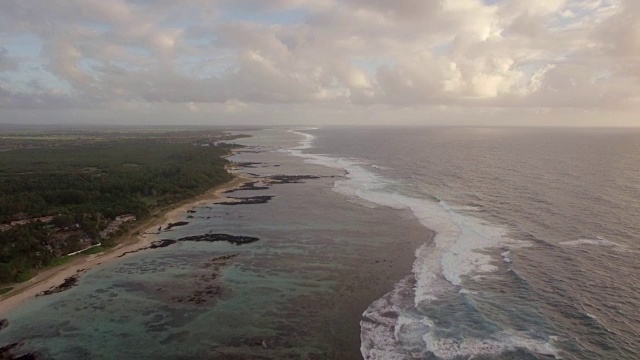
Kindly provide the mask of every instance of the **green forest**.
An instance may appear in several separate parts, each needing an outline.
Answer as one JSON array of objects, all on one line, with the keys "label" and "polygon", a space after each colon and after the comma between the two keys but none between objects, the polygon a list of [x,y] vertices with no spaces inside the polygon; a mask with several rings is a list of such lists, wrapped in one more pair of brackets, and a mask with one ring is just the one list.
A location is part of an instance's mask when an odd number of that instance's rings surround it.
[{"label": "green forest", "polygon": [[[121,138],[67,145],[46,146],[0,151],[0,224],[46,216],[54,216],[49,223],[34,222],[11,227],[0,232],[0,283],[23,281],[29,278],[35,270],[55,264],[62,255],[85,248],[87,241],[97,243],[98,235],[116,215],[133,214],[140,220],[149,216],[154,209],[197,195],[214,186],[229,181],[233,177],[225,169],[227,161],[221,157],[229,152],[231,145],[216,145],[189,137],[166,136],[150,138],[140,137]],[[113,245],[113,239],[101,240],[103,246]]]}]

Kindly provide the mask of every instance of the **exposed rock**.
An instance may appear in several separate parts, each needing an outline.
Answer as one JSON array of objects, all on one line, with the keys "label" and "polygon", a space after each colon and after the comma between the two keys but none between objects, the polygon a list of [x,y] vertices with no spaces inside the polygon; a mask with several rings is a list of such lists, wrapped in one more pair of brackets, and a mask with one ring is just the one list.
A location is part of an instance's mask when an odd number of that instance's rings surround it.
[{"label": "exposed rock", "polygon": [[229,199],[237,200],[235,201],[221,202],[217,205],[230,205],[228,206],[237,205],[242,205],[263,204],[268,202],[275,196],[256,196],[252,197],[229,197]]},{"label": "exposed rock", "polygon": [[165,230],[169,230],[173,228],[174,227],[184,226],[188,224],[189,224],[189,222],[183,221],[177,221],[179,222],[170,223],[166,226]]},{"label": "exposed rock", "polygon": [[59,285],[39,293],[35,296],[42,296],[49,295],[62,292],[68,290],[73,287],[76,286],[79,279],[81,273],[85,272],[87,270],[78,270],[76,274],[66,278],[63,283]]},{"label": "exposed rock", "polygon": [[263,163],[257,162],[242,162],[238,163],[233,164],[237,167],[250,168],[254,168],[263,167],[264,165]]},{"label": "exposed rock", "polygon": [[256,182],[247,182],[236,188],[225,191],[224,193],[231,193],[239,191],[244,191],[261,190],[265,190],[269,189],[269,187],[263,186],[257,186],[255,185],[259,182],[255,181]]},{"label": "exposed rock", "polygon": [[118,257],[122,257],[128,254],[136,253],[145,250],[150,249],[154,249],[166,247],[174,244],[178,241],[175,240],[167,239],[162,239],[164,240],[153,241],[149,246],[145,247],[139,249],[126,252],[125,252],[118,256]]},{"label": "exposed rock", "polygon": [[[154,241],[148,246],[136,250],[125,252],[117,257],[122,257],[128,254],[150,249],[155,249],[167,247],[181,241],[210,242],[225,241],[237,245],[241,245],[251,243],[259,240],[259,238],[244,236],[238,236],[226,234],[206,234],[204,235],[198,235],[181,238],[177,240],[169,239],[163,239]],[[54,289],[50,289],[41,295],[50,295],[48,292]],[[64,281],[70,280],[70,278]],[[66,289],[61,290],[59,291],[67,290]]]},{"label": "exposed rock", "polygon": [[325,178],[330,178],[334,176],[305,175],[272,175],[267,178],[267,181],[274,184],[283,184],[298,183],[302,183],[306,180]]},{"label": "exposed rock", "polygon": [[218,234],[208,234],[192,236],[184,237],[177,240],[178,241],[210,242],[225,241],[237,245],[241,245],[250,243],[255,242],[259,240],[259,238],[246,236],[238,236],[220,233]]},{"label": "exposed rock", "polygon": [[147,248],[152,249],[161,248],[169,246],[174,244],[178,241],[169,239],[162,239],[164,240],[153,241],[149,247]]},{"label": "exposed rock", "polygon": [[23,343],[14,343],[0,348],[0,360],[35,360],[38,358],[36,353],[30,353],[19,355],[20,356],[13,355],[14,351],[18,349]]},{"label": "exposed rock", "polygon": [[[238,256],[238,254],[231,254],[229,255],[225,255],[213,258],[206,263],[205,263],[204,267],[207,268],[205,267],[217,266],[220,262],[224,262],[228,260],[232,259]],[[217,267],[216,270],[218,269]]]}]

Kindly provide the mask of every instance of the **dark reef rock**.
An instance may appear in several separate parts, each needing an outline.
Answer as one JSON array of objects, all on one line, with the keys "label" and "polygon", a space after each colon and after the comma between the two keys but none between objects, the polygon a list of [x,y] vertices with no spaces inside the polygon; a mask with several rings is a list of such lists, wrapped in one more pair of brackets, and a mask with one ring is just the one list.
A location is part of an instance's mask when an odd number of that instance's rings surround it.
[{"label": "dark reef rock", "polygon": [[232,244],[239,245],[247,244],[259,241],[259,238],[246,236],[239,236],[226,234],[222,233],[216,234],[209,234],[190,236],[178,239],[177,241],[209,242],[225,241]]},{"label": "dark reef rock", "polygon": [[255,185],[259,182],[256,181],[252,182],[247,182],[236,188],[225,191],[223,192],[226,193],[231,193],[239,191],[246,191],[261,190],[265,190],[269,189],[269,187],[263,186],[257,186]]},{"label": "dark reef rock", "polygon": [[303,183],[306,180],[318,179],[322,178],[333,177],[333,176],[306,175],[305,175],[274,175],[267,178],[270,183],[277,184]]},{"label": "dark reef rock", "polygon": [[264,167],[264,164],[259,162],[241,162],[239,163],[235,163],[234,165],[238,167],[249,168],[253,168]]},{"label": "dark reef rock", "polygon": [[168,239],[162,239],[164,240],[153,241],[149,246],[141,248],[136,250],[125,252],[118,256],[118,257],[122,257],[128,254],[135,253],[136,253],[140,251],[151,249],[155,249],[167,247],[176,243],[178,241],[174,240]]},{"label": "dark reef rock", "polygon": [[221,270],[231,262],[238,254],[232,254],[215,257],[205,262],[198,271],[194,272],[195,278],[188,283],[196,285],[196,289],[181,291],[172,297],[170,301],[181,303],[188,303],[196,305],[206,305],[218,300],[226,295],[230,290],[223,285],[219,279]]},{"label": "dark reef rock", "polygon": [[165,229],[168,230],[172,229],[174,227],[184,226],[188,224],[189,224],[189,222],[183,221],[179,221],[174,223],[169,223],[166,227]]},{"label": "dark reef rock", "polygon": [[[128,254],[134,253],[145,250],[162,248],[170,246],[180,241],[207,242],[212,242],[225,241],[237,245],[247,244],[258,241],[259,238],[244,236],[238,236],[226,234],[207,234],[203,235],[198,235],[181,238],[177,240],[169,239],[163,239],[154,241],[148,246],[136,250],[125,252],[117,257],[122,257]],[[59,287],[63,287],[69,278]],[[46,293],[44,295],[48,295],[51,293]],[[75,281],[77,281],[77,274],[76,277]],[[55,288],[46,291],[51,291]],[[67,290],[65,289],[56,292]],[[72,287],[75,283],[71,285]]]},{"label": "dark reef rock", "polygon": [[221,266],[220,262],[224,262],[222,265],[226,264],[226,261],[234,258],[238,256],[238,254],[229,254],[231,255],[226,255],[220,256],[213,258],[206,263],[205,263],[203,267],[206,268],[213,267],[216,269],[214,270],[219,270]]},{"label": "dark reef rock", "polygon": [[9,324],[7,319],[0,319],[0,331],[8,326],[8,324]]},{"label": "dark reef rock", "polygon": [[275,196],[256,196],[252,197],[229,197],[229,198],[237,201],[221,202],[217,205],[226,205],[230,206],[235,205],[244,205],[263,204],[268,202]]},{"label": "dark reef rock", "polygon": [[164,240],[153,241],[149,247],[147,248],[152,249],[161,248],[169,246],[174,244],[178,241],[169,239],[162,239]]},{"label": "dark reef rock", "polygon": [[22,343],[14,343],[6,346],[0,347],[0,360],[34,360],[38,359],[36,353],[28,353],[17,356],[18,355],[13,355],[14,351],[22,345]]},{"label": "dark reef rock", "polygon": [[68,290],[77,285],[79,278],[81,273],[85,272],[87,270],[78,270],[76,274],[65,279],[62,284],[59,285],[39,293],[35,296],[38,296],[36,297],[49,295],[62,292]]}]

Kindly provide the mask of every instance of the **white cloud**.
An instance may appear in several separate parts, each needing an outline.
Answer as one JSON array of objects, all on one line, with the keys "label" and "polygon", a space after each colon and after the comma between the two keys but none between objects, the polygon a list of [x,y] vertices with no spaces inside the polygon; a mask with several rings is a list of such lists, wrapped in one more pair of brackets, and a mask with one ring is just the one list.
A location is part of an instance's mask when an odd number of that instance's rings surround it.
[{"label": "white cloud", "polygon": [[0,47],[0,71],[4,72],[7,71],[14,71],[18,70],[18,62],[10,56],[8,51],[5,47]]},{"label": "white cloud", "polygon": [[[256,0],[124,1],[77,0],[64,2],[4,0],[0,14],[0,40],[34,35],[44,45],[35,52],[39,57],[28,59],[15,55],[22,50],[16,45],[0,47],[0,114],[3,109],[21,109],[26,112],[42,108],[114,109],[140,114],[140,106],[123,107],[126,103],[171,107],[188,115],[220,112],[223,117],[276,106],[280,115],[287,109],[323,109],[363,114],[380,105],[401,112],[407,109],[427,114],[430,107],[460,115],[473,109],[525,109],[564,112],[568,107],[577,113],[617,112],[625,124],[640,111],[640,4],[637,0],[504,0],[488,4],[481,0],[341,0]],[[40,78],[19,63],[37,63],[48,76]],[[39,87],[16,86],[37,80]]]}]

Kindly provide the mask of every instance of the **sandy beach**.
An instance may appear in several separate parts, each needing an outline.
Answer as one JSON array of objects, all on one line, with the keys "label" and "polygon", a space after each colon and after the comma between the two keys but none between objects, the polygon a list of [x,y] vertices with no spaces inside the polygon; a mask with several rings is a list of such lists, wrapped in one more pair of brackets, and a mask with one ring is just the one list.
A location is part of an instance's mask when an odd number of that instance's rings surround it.
[{"label": "sandy beach", "polygon": [[45,270],[26,282],[14,285],[12,290],[0,297],[0,318],[4,317],[9,311],[42,292],[63,283],[65,279],[103,264],[110,262],[128,252],[133,252],[149,246],[157,237],[157,228],[161,225],[164,229],[168,223],[176,222],[191,208],[210,203],[225,200],[223,192],[241,186],[250,180],[246,178],[237,176],[231,181],[213,188],[200,195],[157,210],[154,214],[144,221],[136,225],[119,238],[118,245],[99,254],[85,255],[78,256],[72,261],[63,265]]}]

